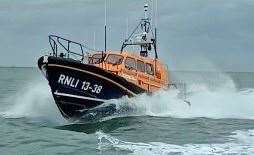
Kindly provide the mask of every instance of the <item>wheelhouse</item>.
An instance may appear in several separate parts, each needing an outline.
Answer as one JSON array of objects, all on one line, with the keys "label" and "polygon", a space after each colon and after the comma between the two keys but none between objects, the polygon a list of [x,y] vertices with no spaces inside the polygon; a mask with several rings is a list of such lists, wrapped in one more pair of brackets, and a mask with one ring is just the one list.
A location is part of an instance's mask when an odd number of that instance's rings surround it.
[{"label": "wheelhouse", "polygon": [[160,62],[159,60],[141,56],[133,53],[125,52],[121,52],[123,53],[109,51],[108,52],[101,54],[103,53],[96,53],[89,58],[89,63],[90,65],[94,65],[108,71],[112,73],[120,76],[131,82],[135,83],[136,84],[150,92],[160,89],[163,85],[167,85],[169,83],[167,67]]}]

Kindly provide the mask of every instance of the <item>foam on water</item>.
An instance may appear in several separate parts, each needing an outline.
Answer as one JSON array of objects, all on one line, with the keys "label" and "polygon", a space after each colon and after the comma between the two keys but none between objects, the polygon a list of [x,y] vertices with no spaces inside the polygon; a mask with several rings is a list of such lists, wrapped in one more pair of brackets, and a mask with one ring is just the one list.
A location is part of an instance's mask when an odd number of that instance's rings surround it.
[{"label": "foam on water", "polygon": [[96,134],[98,138],[99,143],[98,144],[98,150],[102,151],[111,150],[130,151],[130,154],[180,154],[197,155],[214,154],[212,155],[229,154],[254,154],[254,130],[250,130],[248,131],[234,131],[232,136],[228,137],[232,139],[230,142],[218,144],[190,144],[180,145],[168,144],[159,142],[143,143],[138,143],[126,142],[101,132],[97,132]]},{"label": "foam on water", "polygon": [[32,81],[31,84],[22,89],[15,94],[11,96],[6,99],[10,105],[11,106],[8,106],[7,110],[3,112],[1,112],[1,115],[6,118],[22,118],[20,117],[32,118],[33,120],[44,121],[48,121],[56,123],[61,123],[65,122],[55,104],[54,103],[52,95],[50,91],[50,89],[47,83],[43,81]]},{"label": "foam on water", "polygon": [[[145,115],[165,117],[191,118],[195,117],[222,118],[254,119],[254,89],[238,90],[237,91],[232,80],[226,76],[222,76],[223,78],[216,83],[216,87],[209,87],[209,85],[202,83],[190,83],[187,88],[188,96],[187,100],[192,104],[190,106],[179,97],[179,91],[177,90],[162,91],[155,93],[151,96],[143,94],[133,98],[124,97],[117,100],[111,100],[110,103],[116,104],[117,108],[129,107],[135,111],[133,112],[127,113],[127,116],[134,115]],[[7,111],[3,112],[4,117],[18,118],[20,117],[41,118],[52,121],[63,122],[64,119],[61,117],[60,113],[55,104],[49,87],[45,80],[36,80],[38,81],[31,82],[31,84],[20,90],[17,94],[10,97],[8,99],[10,106]],[[113,117],[123,116],[119,114]]]},{"label": "foam on water", "polygon": [[224,81],[222,81],[215,86],[211,87],[207,84],[200,84],[196,83],[188,85],[187,90],[187,100],[191,103],[190,107],[183,99],[179,98],[179,91],[175,90],[161,91],[156,93],[151,96],[144,94],[134,98],[129,98],[125,97],[121,99],[115,101],[115,105],[126,105],[126,103],[134,109],[135,109],[135,115],[143,115],[171,117],[185,118],[202,117],[213,118],[217,119],[224,118],[250,119],[254,119],[254,90],[252,89],[238,90],[236,89],[232,80],[228,78],[224,78]]}]

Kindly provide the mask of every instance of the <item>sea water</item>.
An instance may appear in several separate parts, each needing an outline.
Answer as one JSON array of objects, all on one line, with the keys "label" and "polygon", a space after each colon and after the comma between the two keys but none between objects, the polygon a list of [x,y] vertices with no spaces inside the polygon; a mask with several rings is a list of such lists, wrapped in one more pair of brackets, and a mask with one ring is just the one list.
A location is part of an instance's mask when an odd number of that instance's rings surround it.
[{"label": "sea water", "polygon": [[[0,68],[0,154],[102,154],[216,154],[254,154],[254,73],[247,73],[197,72],[172,72],[173,82],[186,84],[185,98],[179,97],[179,90],[161,91],[154,94],[152,96],[143,94],[133,98],[124,97],[120,99],[110,101],[111,104],[116,104],[117,108],[120,109],[127,106],[134,110],[127,112],[121,113],[121,111],[113,115],[90,122],[82,122],[84,121],[72,122],[66,121],[59,112],[54,102],[47,82],[36,68]],[[187,100],[190,104],[188,104],[183,100]]]}]

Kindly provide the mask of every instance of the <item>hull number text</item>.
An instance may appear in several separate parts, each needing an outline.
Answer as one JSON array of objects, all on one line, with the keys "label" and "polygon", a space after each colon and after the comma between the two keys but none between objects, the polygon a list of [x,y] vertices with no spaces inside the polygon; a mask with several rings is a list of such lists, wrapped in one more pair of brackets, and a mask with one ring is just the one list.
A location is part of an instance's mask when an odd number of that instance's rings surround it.
[{"label": "hull number text", "polygon": [[104,87],[98,84],[95,84],[88,81],[83,81],[79,79],[77,79],[73,77],[64,75],[65,74],[60,74],[59,78],[58,79],[58,83],[64,85],[74,88],[80,89],[84,91],[89,91],[93,93],[100,94],[103,88]]}]

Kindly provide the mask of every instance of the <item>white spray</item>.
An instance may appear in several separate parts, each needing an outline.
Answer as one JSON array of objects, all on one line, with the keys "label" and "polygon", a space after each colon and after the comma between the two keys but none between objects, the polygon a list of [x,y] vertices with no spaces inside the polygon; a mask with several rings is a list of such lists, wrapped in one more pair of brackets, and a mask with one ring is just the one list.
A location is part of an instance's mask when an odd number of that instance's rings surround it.
[{"label": "white spray", "polygon": [[115,104],[119,105],[128,103],[136,111],[134,115],[143,115],[171,117],[185,118],[202,117],[213,118],[217,119],[224,118],[254,119],[254,89],[236,90],[233,82],[228,76],[224,75],[220,75],[220,80],[213,82],[212,87],[208,84],[202,83],[194,83],[188,85],[187,90],[187,98],[191,105],[186,104],[182,98],[181,100],[178,96],[179,91],[175,90],[161,91],[154,94],[150,96],[144,94],[139,96],[135,98],[124,98],[117,100]]},{"label": "white spray", "polygon": [[[189,118],[198,117],[217,118],[215,119],[226,118],[254,119],[254,90],[250,89],[239,91],[235,89],[233,81],[225,75],[223,79],[216,83],[216,87],[211,87],[204,83],[195,83],[189,84],[187,89],[188,95],[188,100],[191,104],[191,107],[178,97],[179,91],[176,90],[162,91],[156,93],[151,96],[144,94],[134,98],[130,98],[124,97],[120,99],[111,101],[119,107],[128,106],[135,110],[135,112],[127,113],[127,115],[144,115],[164,117],[168,117]],[[43,80],[38,80],[32,83],[24,89],[9,98],[10,106],[7,111],[3,112],[5,117],[17,118],[21,117],[40,118],[55,122],[63,122],[64,119],[61,117],[60,113],[55,104],[48,84]],[[112,117],[118,117],[118,115]]]},{"label": "white spray", "polygon": [[2,115],[7,118],[19,118],[23,117],[42,120],[44,121],[48,121],[56,123],[62,123],[65,121],[64,120],[61,116],[55,104],[49,87],[46,81],[38,80],[34,80],[34,81],[29,84],[29,85],[22,89],[12,96],[8,97],[7,100],[8,101],[10,105],[7,109],[6,111],[2,112]]}]

